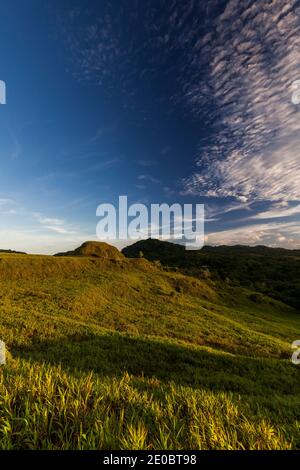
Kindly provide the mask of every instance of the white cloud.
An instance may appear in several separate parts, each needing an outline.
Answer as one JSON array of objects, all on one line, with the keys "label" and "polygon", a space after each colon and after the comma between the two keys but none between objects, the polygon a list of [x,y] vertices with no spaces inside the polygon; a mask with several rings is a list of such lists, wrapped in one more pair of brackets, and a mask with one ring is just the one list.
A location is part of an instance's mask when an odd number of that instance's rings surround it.
[{"label": "white cloud", "polygon": [[4,206],[9,205],[14,203],[15,202],[11,199],[7,198],[0,198],[0,206]]},{"label": "white cloud", "polygon": [[66,251],[73,249],[85,241],[95,238],[95,235],[87,234],[67,234],[53,233],[53,234],[38,230],[27,230],[23,228],[19,230],[12,229],[0,230],[0,249],[13,249],[19,251],[23,251],[34,254],[53,254],[57,252]]},{"label": "white cloud", "polygon": [[[293,82],[300,78],[300,32],[299,9],[295,0],[272,0],[248,1],[228,0],[222,12],[222,2],[215,0],[204,2],[174,0],[156,8],[151,1],[145,0],[140,6],[138,2],[128,11],[120,8],[120,14],[116,14],[109,1],[104,7],[105,14],[97,17],[89,11],[74,9],[62,17],[65,42],[74,59],[75,75],[81,80],[92,80],[109,91],[120,92],[128,107],[137,90],[137,84],[150,76],[158,78],[165,72],[169,73],[170,58],[175,72],[176,92],[170,99],[173,104],[184,103],[188,113],[213,130],[211,141],[199,139],[198,169],[183,182],[185,192],[214,197],[233,197],[242,202],[269,200],[300,200],[300,171],[298,146],[300,126],[300,108],[292,104]],[[133,32],[124,43],[123,19],[126,11],[127,27]],[[143,14],[143,34],[137,26]],[[144,65],[142,73],[140,69],[140,58]],[[82,14],[86,21],[82,24]]]},{"label": "white cloud", "polygon": [[59,226],[64,224],[66,222],[62,219],[56,218],[50,218],[38,216],[38,218],[39,222],[43,225],[47,225],[48,224],[56,226],[58,225]]},{"label": "white cloud", "polygon": [[[299,11],[295,11],[293,1],[277,0],[273,2],[263,1],[250,4],[230,0],[225,10],[215,21],[213,26],[215,30],[207,42],[206,37],[200,37],[191,51],[188,60],[192,65],[190,74],[182,73],[183,99],[194,114],[204,113],[204,118],[210,118],[215,129],[213,144],[200,147],[200,152],[197,162],[200,170],[184,181],[185,191],[208,196],[235,197],[241,201],[282,200],[300,200],[300,176],[299,153],[300,110],[291,103],[292,91],[292,83],[300,77],[300,30]],[[210,117],[212,100],[217,111]],[[203,74],[203,70],[207,70],[207,75]]]},{"label": "white cloud", "polygon": [[143,159],[145,160],[139,159],[141,160],[137,160],[137,162],[140,166],[145,167],[152,167],[157,165],[159,163],[155,160],[149,159]]},{"label": "white cloud", "polygon": [[146,174],[142,174],[138,176],[138,180],[143,181],[149,182],[155,184],[159,183],[159,180],[150,175]]},{"label": "white cloud", "polygon": [[42,229],[60,234],[75,234],[77,233],[73,229],[69,228],[67,223],[64,219],[52,217],[46,217],[42,214],[38,213],[31,213],[31,215],[39,223]]},{"label": "white cloud", "polygon": [[251,219],[267,219],[280,218],[289,217],[297,215],[300,215],[300,204],[290,207],[286,204],[278,203],[280,204],[274,204],[272,208],[258,213],[248,218]]},{"label": "white cloud", "polygon": [[300,248],[300,230],[299,225],[294,222],[289,223],[255,224],[241,227],[209,233],[205,237],[205,245],[233,245],[237,244],[252,245],[282,246],[287,248],[294,249]]},{"label": "white cloud", "polygon": [[74,234],[75,232],[67,229],[63,227],[54,225],[43,225],[44,228],[57,233],[62,234]]}]

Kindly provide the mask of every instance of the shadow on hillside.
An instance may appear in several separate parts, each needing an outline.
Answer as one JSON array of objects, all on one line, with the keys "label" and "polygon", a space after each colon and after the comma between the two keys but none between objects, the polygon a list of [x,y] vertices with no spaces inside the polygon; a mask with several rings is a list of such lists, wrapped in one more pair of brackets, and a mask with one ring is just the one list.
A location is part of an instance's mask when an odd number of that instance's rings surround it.
[{"label": "shadow on hillside", "polygon": [[165,343],[147,338],[143,339],[111,332],[101,335],[94,335],[78,333],[58,341],[38,341],[26,347],[12,348],[11,353],[16,357],[25,358],[31,361],[44,362],[54,365],[60,364],[71,372],[91,370],[103,376],[121,376],[125,371],[136,376],[154,377],[166,383],[172,380],[178,384],[244,393],[268,395],[272,389],[283,393],[292,394],[299,389],[300,382],[299,371],[291,364],[286,361],[232,355],[193,349],[183,345]]}]

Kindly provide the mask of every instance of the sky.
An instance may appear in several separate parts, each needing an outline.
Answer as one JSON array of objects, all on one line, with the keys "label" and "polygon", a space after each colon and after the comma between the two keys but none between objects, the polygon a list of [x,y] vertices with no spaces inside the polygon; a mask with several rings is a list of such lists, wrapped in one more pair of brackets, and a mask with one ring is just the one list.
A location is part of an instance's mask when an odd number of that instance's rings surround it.
[{"label": "sky", "polygon": [[32,253],[53,253],[76,247],[84,241],[96,239],[96,207],[102,203],[117,204],[119,195],[127,195],[130,203],[200,203],[205,205],[205,238],[207,245],[234,244],[280,246],[300,249],[300,97],[297,93],[297,82],[300,78],[300,2],[283,0],[214,0],[204,1],[182,0],[26,0],[2,0],[0,10],[0,79],[6,83],[6,105],[0,105],[0,248],[21,250]]}]

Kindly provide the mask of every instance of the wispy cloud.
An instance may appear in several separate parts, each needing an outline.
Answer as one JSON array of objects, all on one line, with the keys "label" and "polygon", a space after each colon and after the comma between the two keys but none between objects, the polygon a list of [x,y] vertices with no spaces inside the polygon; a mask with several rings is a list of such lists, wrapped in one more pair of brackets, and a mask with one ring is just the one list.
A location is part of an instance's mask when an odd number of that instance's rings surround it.
[{"label": "wispy cloud", "polygon": [[138,180],[141,181],[149,182],[154,184],[158,184],[160,181],[156,178],[148,174],[142,174],[138,176]]},{"label": "wispy cloud", "polygon": [[49,224],[50,225],[62,225],[66,222],[62,219],[54,218],[41,217],[43,216],[37,215],[37,217],[40,223],[43,225]]},{"label": "wispy cloud", "polygon": [[15,202],[13,199],[7,198],[0,198],[0,213],[4,215],[13,215],[17,214],[17,210],[15,208]]},{"label": "wispy cloud", "polygon": [[95,133],[92,137],[88,143],[90,143],[88,144],[94,143],[102,139],[106,136],[110,134],[113,134],[117,129],[118,125],[117,121],[115,122],[107,125],[103,125],[98,128]]},{"label": "wispy cloud", "polygon": [[9,198],[0,198],[0,206],[5,206],[10,205],[14,203],[14,200]]},{"label": "wispy cloud", "polygon": [[[162,2],[157,8],[151,1],[137,2],[129,9],[126,1],[119,0],[120,8],[116,15],[111,2],[105,2],[104,14],[96,18],[87,10],[74,9],[64,17],[64,30],[66,42],[74,60],[73,72],[79,80],[91,80],[102,86],[105,91],[123,94],[127,107],[137,92],[138,84],[164,73],[169,76],[172,62],[172,96],[166,96],[174,106],[180,105],[180,113],[192,117],[195,129],[199,123],[199,145],[193,173],[182,181],[183,190],[181,194],[192,194],[222,199],[221,203],[212,203],[207,212],[208,219],[215,221],[230,214],[234,220],[240,212],[240,224],[251,223],[248,227],[235,228],[209,235],[210,239],[238,243],[298,243],[296,222],[288,228],[274,223],[273,219],[298,216],[300,195],[299,137],[300,133],[300,107],[291,102],[293,81],[300,79],[300,23],[298,2],[294,0],[246,0],[242,2],[238,0],[199,2],[193,0]],[[137,189],[145,189],[148,183],[160,183],[153,175],[143,174],[138,177]],[[154,161],[144,159],[137,162],[147,174]],[[100,139],[107,129],[101,127],[94,138]],[[169,146],[161,147],[160,158],[170,151]],[[173,196],[173,189],[165,185],[165,195]],[[143,28],[136,27],[143,16]],[[255,219],[267,222],[255,225]],[[206,125],[209,132],[201,132]],[[142,59],[143,70],[139,67]],[[82,23],[82,13],[86,19]]]},{"label": "wispy cloud", "polygon": [[95,234],[88,233],[70,234],[49,232],[42,230],[39,231],[35,230],[27,230],[23,228],[22,230],[8,229],[0,229],[0,243],[1,249],[13,249],[23,251],[30,253],[43,254],[52,254],[73,249],[85,241],[95,239]]},{"label": "wispy cloud", "polygon": [[87,167],[86,171],[89,172],[93,171],[94,172],[111,168],[119,163],[120,163],[121,159],[120,157],[117,157],[108,159],[104,160],[101,160]]},{"label": "wispy cloud", "polygon": [[137,160],[137,162],[140,166],[148,168],[146,167],[152,167],[157,165],[159,163],[156,160],[148,159],[141,160],[143,159],[139,160]]},{"label": "wispy cloud", "polygon": [[160,153],[162,153],[160,154],[164,156],[167,155],[171,150],[171,146],[168,145],[162,148]]},{"label": "wispy cloud", "polygon": [[146,188],[146,186],[142,184],[137,184],[135,185],[137,189],[141,190],[145,190]]},{"label": "wispy cloud", "polygon": [[16,160],[17,159],[22,155],[23,151],[23,147],[18,137],[15,133],[16,132],[11,132],[12,146],[12,150],[10,155],[10,159],[12,160]]},{"label": "wispy cloud", "polygon": [[233,245],[237,244],[252,245],[285,246],[284,247],[293,249],[300,248],[300,231],[299,224],[292,222],[290,223],[273,223],[255,224],[221,231],[209,233],[205,237],[205,243],[211,245]]},{"label": "wispy cloud", "polygon": [[61,234],[73,234],[77,233],[75,231],[68,228],[67,227],[66,221],[63,219],[46,217],[39,213],[32,213],[33,217],[38,221],[42,228],[48,231],[50,231]]},{"label": "wispy cloud", "polygon": [[61,226],[53,225],[43,225],[44,228],[57,233],[62,234],[73,234],[76,232],[68,230],[65,228]]},{"label": "wispy cloud", "polygon": [[[183,181],[184,192],[213,197],[233,197],[243,202],[256,201],[300,200],[300,171],[298,146],[300,126],[300,108],[291,103],[292,83],[300,77],[300,31],[299,8],[295,0],[227,1],[211,0],[207,2],[172,0],[156,7],[151,1],[137,2],[129,8],[127,2],[120,0],[120,6],[117,16],[111,3],[105,2],[102,17],[94,17],[90,10],[74,9],[64,16],[63,27],[66,44],[73,57],[75,75],[81,80],[92,80],[107,90],[123,93],[128,105],[131,96],[135,95],[138,81],[165,73],[170,74],[170,58],[172,63],[176,85],[173,89],[173,95],[164,97],[176,104],[183,104],[187,114],[210,128],[210,136],[200,137],[196,171]],[[137,27],[143,17],[143,29]],[[162,149],[162,155],[169,150],[167,146]],[[82,24],[82,14],[86,18]],[[142,60],[143,69],[139,68]]]},{"label": "wispy cloud", "polygon": [[[240,2],[230,0],[225,9],[214,21],[213,31],[196,39],[195,32],[191,32],[195,43],[187,58],[190,66],[186,63],[184,73],[181,78],[183,95],[181,97],[194,115],[205,112],[215,130],[212,141],[202,146],[196,163],[200,169],[184,181],[185,192],[211,196],[234,197],[242,201],[277,200],[300,200],[299,134],[300,128],[300,111],[291,103],[292,87],[293,81],[299,78],[300,48],[300,30],[299,11],[295,9],[296,2],[280,0],[272,2],[264,0],[257,2]],[[210,105],[214,101],[214,113],[210,114]],[[186,73],[186,67],[190,67],[190,74]],[[203,76],[203,70],[208,71]]]},{"label": "wispy cloud", "polygon": [[289,206],[288,202],[282,201],[284,202],[278,203],[273,205],[270,209],[259,212],[249,217],[251,219],[267,219],[282,218],[296,216],[300,215],[300,204],[297,204],[293,206]]}]

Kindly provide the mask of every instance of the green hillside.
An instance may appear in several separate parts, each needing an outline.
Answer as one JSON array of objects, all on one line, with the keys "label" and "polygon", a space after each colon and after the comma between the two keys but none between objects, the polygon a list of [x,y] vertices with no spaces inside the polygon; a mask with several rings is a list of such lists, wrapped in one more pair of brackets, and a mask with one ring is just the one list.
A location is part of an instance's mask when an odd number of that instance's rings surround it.
[{"label": "green hillside", "polygon": [[221,246],[215,247],[205,246],[200,250],[191,251],[185,250],[184,246],[154,239],[140,241],[123,249],[123,253],[126,257],[133,258],[141,256],[153,261],[158,260],[165,266],[178,269],[183,273],[199,277],[208,276],[217,281],[223,281],[233,286],[243,286],[282,301],[300,310],[300,250],[289,250],[281,248],[271,248],[263,246],[254,247],[237,245],[233,246]]},{"label": "green hillside", "polygon": [[143,258],[131,259],[121,256],[106,256],[111,247],[97,245],[98,257],[89,243],[78,256],[61,256],[57,257],[9,254],[0,254],[0,339],[5,341],[8,351],[8,363],[0,368],[0,449],[279,449],[300,448],[300,368],[291,363],[291,343],[300,337],[300,315],[293,307],[261,293],[211,277],[187,275],[164,268]]},{"label": "green hillside", "polygon": [[72,251],[58,253],[54,256],[86,256],[118,260],[123,258],[122,252],[121,254],[118,249],[104,242],[94,242],[96,241],[88,242],[90,241],[84,243],[79,247]]}]

